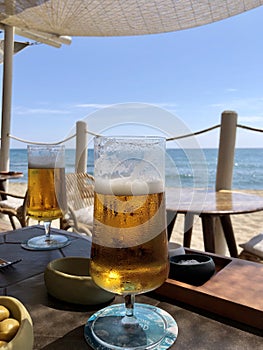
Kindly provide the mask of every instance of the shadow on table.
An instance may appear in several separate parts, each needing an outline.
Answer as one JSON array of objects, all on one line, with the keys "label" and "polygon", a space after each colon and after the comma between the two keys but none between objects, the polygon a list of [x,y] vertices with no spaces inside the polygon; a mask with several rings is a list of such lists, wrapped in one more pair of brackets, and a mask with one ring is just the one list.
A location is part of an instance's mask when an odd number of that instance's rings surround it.
[{"label": "shadow on table", "polygon": [[[78,327],[68,333],[64,336],[41,348],[43,350],[53,350],[78,349],[78,350],[85,349],[83,350],[92,349],[86,342],[84,336],[84,325],[79,327]],[[35,345],[37,349],[37,344],[35,344]]]},{"label": "shadow on table", "polygon": [[114,298],[108,302],[107,303],[92,305],[86,305],[76,304],[64,302],[48,294],[46,305],[47,306],[54,309],[59,310],[69,311],[80,312],[95,312],[111,304]]}]

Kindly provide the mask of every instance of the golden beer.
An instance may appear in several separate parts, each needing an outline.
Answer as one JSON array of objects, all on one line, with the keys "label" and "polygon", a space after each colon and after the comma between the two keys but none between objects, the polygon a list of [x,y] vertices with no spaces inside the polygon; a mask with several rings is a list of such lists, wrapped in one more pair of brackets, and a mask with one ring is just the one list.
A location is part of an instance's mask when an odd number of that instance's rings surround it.
[{"label": "golden beer", "polygon": [[[29,165],[28,172],[28,191],[27,210],[27,214],[31,217],[37,220],[51,220],[56,219],[62,217],[62,208],[65,202],[64,195],[65,197],[65,168],[31,168]],[[61,196],[58,199],[58,194]]]},{"label": "golden beer", "polygon": [[119,294],[138,294],[153,290],[160,286],[165,281],[168,276],[169,269],[168,254],[165,217],[166,217],[165,210],[164,193],[152,193],[144,195],[125,195],[103,194],[95,192],[94,211],[94,225],[92,246],[90,272],[96,284],[109,291]]}]

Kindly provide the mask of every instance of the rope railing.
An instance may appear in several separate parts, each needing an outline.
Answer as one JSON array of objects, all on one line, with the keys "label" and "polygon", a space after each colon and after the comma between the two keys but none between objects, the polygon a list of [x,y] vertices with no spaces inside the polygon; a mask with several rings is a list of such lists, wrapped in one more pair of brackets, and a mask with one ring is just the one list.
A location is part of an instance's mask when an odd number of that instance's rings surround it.
[{"label": "rope railing", "polygon": [[219,127],[220,127],[220,124],[213,126],[209,128],[201,130],[201,131],[194,132],[189,134],[182,135],[170,138],[167,138],[166,141],[171,141],[183,138],[189,137],[196,136],[203,133],[210,131]]},{"label": "rope railing", "polygon": [[50,145],[48,144],[54,145],[58,145],[66,142],[76,137],[76,133],[60,141],[48,143],[46,142],[42,142],[30,141],[17,137],[13,135],[8,135],[10,138],[20,142],[29,144],[38,145]]},{"label": "rope railing", "polygon": [[100,134],[98,134],[91,131],[86,131],[86,133],[96,137],[103,136]]},{"label": "rope railing", "polygon": [[[16,136],[9,134],[8,137],[17,141],[28,144],[45,145],[51,144],[52,145],[57,145],[62,144],[76,137],[76,133],[60,141],[50,142],[42,142],[32,141],[26,140]],[[196,136],[213,130],[220,127],[220,124],[217,124],[217,125],[191,133],[177,136],[168,138],[166,138],[166,141],[172,141],[184,138]],[[248,126],[240,124],[236,124],[237,127],[251,131],[259,132],[263,132],[263,129]],[[93,136],[101,136],[101,135],[91,131],[87,130],[86,133]]]},{"label": "rope railing", "polygon": [[263,129],[251,127],[239,124],[237,124],[237,128],[238,127],[252,131],[263,132]]}]

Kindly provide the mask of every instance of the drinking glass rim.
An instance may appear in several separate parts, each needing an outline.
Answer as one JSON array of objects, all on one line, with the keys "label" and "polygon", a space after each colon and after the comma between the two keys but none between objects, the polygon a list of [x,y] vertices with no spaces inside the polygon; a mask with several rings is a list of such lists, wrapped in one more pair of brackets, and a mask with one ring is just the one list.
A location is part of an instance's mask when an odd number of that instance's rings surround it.
[{"label": "drinking glass rim", "polygon": [[65,149],[65,145],[56,145],[49,144],[45,145],[27,145],[27,148],[28,150],[32,148],[32,149],[36,148],[34,149],[40,149],[38,150],[44,149],[42,150],[49,149]]},{"label": "drinking glass rim", "polygon": [[129,140],[151,140],[155,141],[156,140],[165,141],[167,137],[163,136],[149,136],[141,135],[143,136],[137,135],[138,136],[134,135],[130,136],[126,135],[99,135],[95,137],[95,139],[96,141],[102,139],[106,139]]}]

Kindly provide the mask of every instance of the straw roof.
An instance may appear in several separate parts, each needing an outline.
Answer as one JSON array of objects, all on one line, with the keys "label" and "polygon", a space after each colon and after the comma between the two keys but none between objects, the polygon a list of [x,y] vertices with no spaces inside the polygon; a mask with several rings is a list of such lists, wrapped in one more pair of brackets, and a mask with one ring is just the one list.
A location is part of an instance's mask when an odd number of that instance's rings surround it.
[{"label": "straw roof", "polygon": [[16,0],[0,0],[0,23],[5,24],[19,28],[21,34],[35,34],[43,37],[58,36],[121,36],[149,34],[175,31],[203,25],[224,19],[228,17],[236,15],[259,6],[263,4],[263,0],[149,0]]}]

